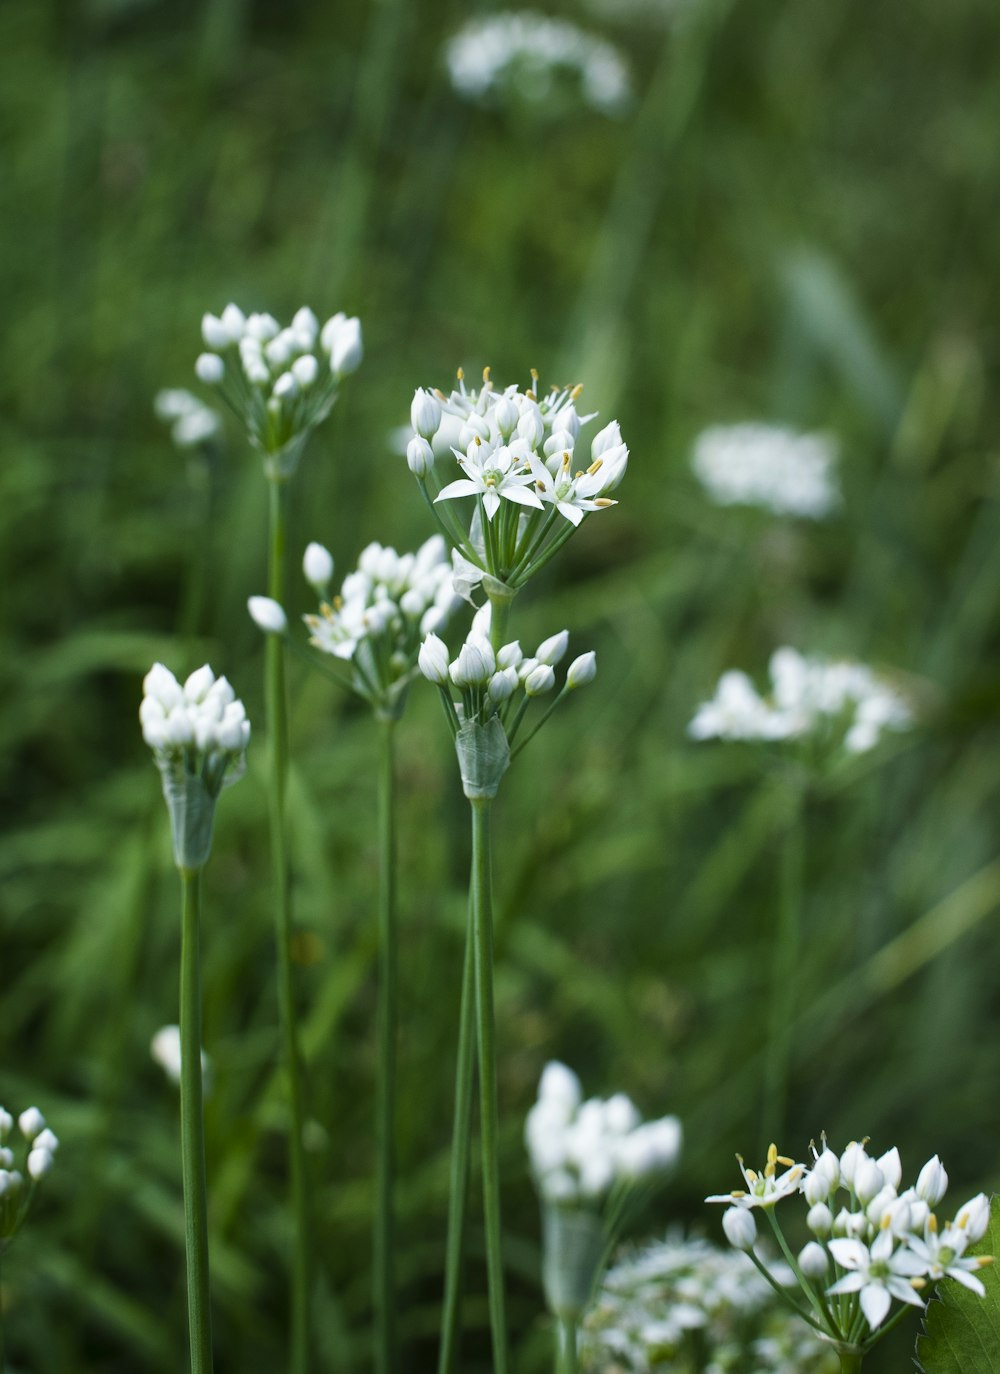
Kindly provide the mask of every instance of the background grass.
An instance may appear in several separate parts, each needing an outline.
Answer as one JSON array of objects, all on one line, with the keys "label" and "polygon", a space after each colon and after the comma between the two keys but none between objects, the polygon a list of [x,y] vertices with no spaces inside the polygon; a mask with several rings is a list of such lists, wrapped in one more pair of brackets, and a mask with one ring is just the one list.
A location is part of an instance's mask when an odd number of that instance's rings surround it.
[{"label": "background grass", "polygon": [[[634,458],[619,508],[587,525],[514,613],[525,643],[566,625],[600,656],[598,683],[556,717],[506,783],[498,818],[498,1001],[509,1267],[519,1370],[546,1368],[536,1212],[519,1133],[543,1063],[554,1055],[574,1064],[590,1093],[626,1089],[648,1114],[677,1111],[688,1129],[684,1164],[648,1229],[677,1216],[718,1228],[699,1201],[733,1177],[733,1152],[766,1144],[759,1104],[779,854],[788,814],[782,783],[739,749],[689,745],[684,725],[727,665],[761,671],[776,644],[853,655],[903,670],[924,703],[924,724],[853,782],[808,804],[807,895],[785,1147],[798,1155],[817,1131],[899,1145],[908,1171],[939,1150],[960,1199],[998,1184],[997,812],[1000,765],[997,240],[1000,11],[987,0],[693,0],[673,22],[547,5],[613,37],[632,62],[636,100],[618,121],[574,106],[470,109],[448,88],[440,47],[470,7],[386,0],[356,5],[7,0],[0,10],[3,139],[0,369],[3,833],[0,1100],[15,1110],[37,1100],[64,1141],[57,1168],[3,1273],[12,1367],[32,1371],[176,1371],[184,1357],[177,1097],[148,1058],[150,1034],[177,1014],[178,893],[157,777],[135,724],[141,676],[156,656],[184,672],[209,659],[261,719],[261,644],[243,606],[264,585],[264,482],[235,430],[210,456],[178,456],[151,411],[159,387],[189,384],[201,313],[231,299],[287,317],[302,302],[362,316],[368,356],[295,478],[292,549],[320,538],[345,570],[370,538],[412,548],[430,528],[388,431],[405,420],[412,389],[492,364],[496,379],[583,380],[592,407],[619,417]],[[293,669],[295,886],[314,1131],[323,1370],[366,1368],[374,989],[372,728],[364,711]],[[273,1073],[277,1048],[261,738],[246,781],[224,798],[205,899],[206,1044],[216,1067],[208,1127],[219,1370],[282,1369],[285,1325],[284,1100]],[[468,848],[453,759],[431,693],[416,691],[401,739],[403,958],[401,1253],[408,1369],[431,1368],[441,1279],[452,1073]],[[687,469],[691,439],[706,423],[762,417],[835,432],[842,446],[845,514],[821,529],[708,507]],[[471,1236],[468,1369],[487,1368],[485,1281],[480,1233]],[[871,1371],[906,1366],[905,1337]]]}]

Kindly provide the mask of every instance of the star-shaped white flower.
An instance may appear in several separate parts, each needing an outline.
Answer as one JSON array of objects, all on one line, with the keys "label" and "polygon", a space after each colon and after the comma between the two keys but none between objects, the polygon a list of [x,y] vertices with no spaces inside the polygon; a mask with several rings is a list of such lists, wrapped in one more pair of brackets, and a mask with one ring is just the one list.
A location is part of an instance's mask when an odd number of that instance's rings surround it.
[{"label": "star-shaped white flower", "polygon": [[905,1244],[896,1249],[896,1241],[889,1229],[883,1229],[869,1247],[856,1238],[837,1238],[828,1242],[828,1248],[839,1266],[849,1271],[826,1291],[829,1296],[858,1292],[863,1313],[871,1329],[876,1330],[886,1318],[893,1298],[918,1307],[925,1305],[910,1281],[926,1275],[926,1263]]},{"label": "star-shaped white flower", "polygon": [[974,1277],[975,1271],[988,1265],[992,1260],[989,1256],[967,1257],[963,1253],[970,1239],[962,1229],[949,1223],[942,1232],[938,1232],[936,1219],[932,1214],[929,1218],[922,1238],[911,1234],[907,1242],[909,1247],[925,1267],[923,1271],[931,1280],[937,1281],[945,1277],[952,1278],[981,1297],[985,1296],[985,1287],[979,1279]]},{"label": "star-shaped white flower", "polygon": [[586,472],[571,473],[572,453],[566,450],[555,474],[533,454],[530,460],[535,489],[543,502],[550,503],[575,526],[579,526],[586,513],[617,504],[613,500],[599,496],[608,481],[608,475],[602,471],[603,463],[599,458]]},{"label": "star-shaped white flower", "polygon": [[[706,1202],[716,1202],[740,1208],[771,1207],[783,1198],[799,1191],[806,1172],[805,1167],[786,1157],[778,1155],[776,1146],[772,1144],[768,1151],[767,1163],[761,1172],[746,1168],[742,1156],[737,1156],[741,1172],[747,1185],[746,1190],[738,1190],[722,1195],[715,1195],[705,1198]],[[786,1166],[783,1173],[778,1174],[777,1169],[778,1164]]]},{"label": "star-shaped white flower", "polygon": [[492,521],[500,505],[501,497],[521,505],[542,509],[542,502],[532,489],[535,481],[533,474],[527,467],[525,456],[514,447],[502,445],[492,448],[487,445],[472,443],[466,455],[453,450],[467,476],[446,485],[434,500],[439,501],[467,496],[480,496],[488,519]]}]

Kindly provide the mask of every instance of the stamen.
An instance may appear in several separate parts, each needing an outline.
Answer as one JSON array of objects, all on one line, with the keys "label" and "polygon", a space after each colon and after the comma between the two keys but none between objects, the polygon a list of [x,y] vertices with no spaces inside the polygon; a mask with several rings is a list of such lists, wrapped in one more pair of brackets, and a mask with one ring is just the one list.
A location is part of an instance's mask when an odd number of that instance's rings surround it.
[{"label": "stamen", "polygon": [[490,385],[490,379],[491,367],[489,366],[484,367],[482,377],[485,385]]},{"label": "stamen", "polygon": [[592,475],[596,474],[603,464],[603,458],[599,458],[595,460],[587,470],[588,475]]}]

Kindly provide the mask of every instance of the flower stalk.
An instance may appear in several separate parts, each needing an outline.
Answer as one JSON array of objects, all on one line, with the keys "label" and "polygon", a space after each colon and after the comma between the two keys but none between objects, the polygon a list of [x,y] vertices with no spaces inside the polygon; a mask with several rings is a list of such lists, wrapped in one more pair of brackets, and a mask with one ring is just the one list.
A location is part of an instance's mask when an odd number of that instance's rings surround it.
[{"label": "flower stalk", "polygon": [[396,1048],[398,1013],[394,751],[395,718],[379,719],[378,816],[378,856],[379,878],[378,922],[378,965],[379,987],[377,1022],[376,1121],[376,1201],[374,1227],[374,1304],[376,1323],[376,1374],[392,1374],[397,1365],[396,1303],[395,1296],[395,1215],[394,1208],[395,1146]]},{"label": "flower stalk", "polygon": [[558,1319],[558,1350],[556,1374],[578,1374],[579,1369],[578,1348],[578,1324],[576,1320],[568,1317]]},{"label": "flower stalk", "polygon": [[189,1336],[192,1374],[208,1374],[213,1368],[210,1301],[206,1166],[205,1161],[201,1049],[202,1035],[200,948],[200,868],[181,868],[182,900],[182,920],[179,1023],[180,1029],[181,1061],[180,1091],[181,1143]]},{"label": "flower stalk", "polygon": [[[289,1147],[290,1195],[294,1234],[291,1279],[291,1374],[306,1374],[309,1367],[311,1255],[307,1180],[303,1137],[305,1118],[303,1073],[298,1031],[293,968],[293,927],[285,808],[289,755],[284,635],[268,634],[265,649],[265,696],[268,735],[271,744],[269,806],[275,908],[278,993],[285,1066],[288,1077],[290,1120]],[[280,604],[284,598],[287,527],[287,483],[281,479],[269,479],[269,548],[268,589],[270,598]]]}]

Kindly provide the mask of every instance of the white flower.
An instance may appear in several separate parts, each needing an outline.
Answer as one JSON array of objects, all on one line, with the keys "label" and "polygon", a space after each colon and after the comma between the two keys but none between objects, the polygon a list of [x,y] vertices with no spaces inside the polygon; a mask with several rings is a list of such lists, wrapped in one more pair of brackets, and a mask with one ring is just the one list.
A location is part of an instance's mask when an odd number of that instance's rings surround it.
[{"label": "white flower", "polygon": [[422,643],[418,656],[418,663],[421,673],[431,682],[441,687],[449,681],[449,656],[446,644],[436,634],[429,634]]},{"label": "white flower", "polygon": [[757,505],[776,514],[821,519],[831,514],[841,503],[835,475],[837,449],[830,437],[820,434],[798,434],[786,428],[750,423],[729,426],[715,426],[704,431],[696,442],[692,459],[693,470],[712,500],[719,505]]},{"label": "white flower", "polygon": [[955,1229],[964,1232],[971,1244],[981,1240],[988,1228],[990,1219],[990,1204],[985,1194],[979,1193],[960,1208],[952,1224]]},{"label": "white flower", "polygon": [[18,1118],[18,1126],[25,1140],[32,1143],[35,1139],[46,1127],[45,1118],[37,1107],[31,1106],[23,1111]]},{"label": "white flower", "polygon": [[596,676],[596,653],[592,650],[577,657],[570,665],[567,671],[566,682],[567,689],[572,690],[592,682]]},{"label": "white flower", "polygon": [[36,1181],[49,1172],[54,1162],[54,1154],[45,1148],[33,1147],[27,1157],[27,1170],[30,1177]]},{"label": "white flower", "polygon": [[917,1196],[932,1208],[941,1201],[948,1187],[948,1175],[938,1156],[934,1155],[920,1170],[915,1188]]},{"label": "white flower", "polygon": [[[173,1024],[160,1027],[152,1037],[150,1048],[152,1058],[163,1070],[167,1078],[175,1084],[179,1084],[181,1077],[181,1054],[180,1031],[178,1026]],[[210,1060],[203,1050],[201,1056],[201,1065],[203,1077],[208,1074],[210,1067]]]},{"label": "white flower", "polygon": [[579,526],[586,513],[608,507],[617,503],[602,496],[607,484],[607,474],[600,471],[600,459],[585,472],[572,473],[572,452],[565,451],[554,473],[537,458],[532,457],[531,469],[536,491],[541,500],[550,504],[574,526]]},{"label": "white flower", "polygon": [[190,676],[182,688],[172,673],[161,664],[155,664],[144,680],[144,697],[140,707],[140,719],[144,737],[162,765],[180,760],[185,749],[193,746],[207,767],[212,788],[239,767],[250,737],[250,725],[241,702],[237,701],[230,685],[224,677],[216,678],[207,665]]},{"label": "white flower", "polygon": [[555,676],[553,668],[549,665],[544,663],[538,663],[523,679],[523,687],[528,698],[544,694],[552,689],[555,683]]},{"label": "white flower", "polygon": [[479,685],[486,685],[496,669],[495,656],[488,640],[484,638],[470,638],[463,645],[455,661],[450,664],[450,677],[455,686],[460,688]]},{"label": "white flower", "polygon": [[423,388],[416,388],[410,410],[411,425],[417,436],[426,442],[432,440],[441,426],[442,416],[441,404],[433,393]]},{"label": "white flower", "polygon": [[829,1258],[825,1247],[814,1241],[810,1241],[803,1247],[798,1256],[799,1268],[806,1277],[815,1280],[819,1280],[825,1277],[829,1269]]},{"label": "white flower", "polygon": [[321,343],[330,356],[331,371],[339,377],[351,373],[357,369],[363,358],[363,345],[360,321],[355,317],[346,317],[343,313],[339,313],[326,322],[321,333]]},{"label": "white flower", "polygon": [[171,438],[179,449],[189,449],[208,442],[217,436],[221,429],[221,421],[217,412],[186,390],[175,388],[159,391],[154,399],[154,409],[157,417],[171,425]]},{"label": "white flower", "polygon": [[282,606],[272,598],[263,596],[253,596],[248,599],[247,606],[254,623],[265,633],[282,635],[287,631],[288,625],[287,616]]},{"label": "white flower", "polygon": [[[784,1198],[799,1191],[806,1168],[789,1158],[779,1155],[773,1143],[768,1150],[767,1161],[763,1169],[759,1172],[746,1168],[742,1157],[736,1156],[746,1185],[746,1190],[737,1190],[727,1194],[709,1196],[706,1201],[744,1208],[760,1207],[769,1208]],[[778,1173],[778,1165],[784,1166],[784,1172]]]},{"label": "white flower", "polygon": [[434,500],[439,501],[468,496],[481,496],[487,517],[491,522],[500,508],[501,497],[521,505],[541,509],[542,503],[531,489],[533,479],[531,473],[523,470],[521,457],[505,446],[494,448],[472,443],[464,456],[455,451],[460,464],[467,476],[446,485]]},{"label": "white flower", "polygon": [[555,666],[564,658],[568,648],[569,636],[568,630],[563,630],[556,634],[548,637],[538,646],[535,656],[540,663]]},{"label": "white flower", "polygon": [[722,1222],[725,1234],[730,1243],[736,1250],[747,1251],[752,1250],[757,1240],[757,1226],[751,1212],[745,1208],[729,1207],[723,1215]]},{"label": "white flower", "polygon": [[419,436],[415,436],[407,443],[406,454],[407,464],[411,472],[419,478],[425,477],[433,467],[435,459],[433,448],[427,440]]},{"label": "white flower", "polygon": [[207,385],[215,386],[221,384],[225,375],[225,364],[222,358],[212,353],[203,353],[198,356],[195,365],[195,372],[198,379]]},{"label": "white flower", "polygon": [[320,594],[324,592],[331,580],[334,572],[334,559],[327,548],[315,541],[307,545],[303,558],[303,572],[307,582]]},{"label": "white flower", "polygon": [[877,1329],[889,1313],[892,1297],[919,1308],[924,1305],[910,1281],[925,1274],[925,1263],[906,1246],[896,1248],[896,1241],[889,1231],[880,1231],[870,1247],[853,1238],[839,1238],[828,1241],[828,1247],[836,1263],[848,1272],[827,1290],[828,1296],[857,1292],[864,1315],[871,1329]]}]

